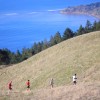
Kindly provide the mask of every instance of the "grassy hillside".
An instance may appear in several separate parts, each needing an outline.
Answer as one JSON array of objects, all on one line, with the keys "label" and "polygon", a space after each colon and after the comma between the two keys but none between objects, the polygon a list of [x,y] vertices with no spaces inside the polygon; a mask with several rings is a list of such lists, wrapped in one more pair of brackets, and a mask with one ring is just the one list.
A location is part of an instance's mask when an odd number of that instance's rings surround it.
[{"label": "grassy hillside", "polygon": [[51,78],[54,78],[55,87],[59,86],[63,86],[72,84],[72,75],[75,73],[77,73],[78,79],[78,84],[82,83],[80,82],[86,82],[84,83],[91,82],[100,82],[100,31],[96,31],[98,32],[94,32],[87,34],[79,36],[73,38],[63,42],[46,50],[45,50],[40,53],[21,63],[2,69],[0,69],[0,90],[7,90],[7,86],[8,82],[12,80],[13,82],[13,89],[16,90],[25,90],[26,88],[26,81],[29,79],[31,82],[31,89],[48,88],[49,86],[49,82]]}]

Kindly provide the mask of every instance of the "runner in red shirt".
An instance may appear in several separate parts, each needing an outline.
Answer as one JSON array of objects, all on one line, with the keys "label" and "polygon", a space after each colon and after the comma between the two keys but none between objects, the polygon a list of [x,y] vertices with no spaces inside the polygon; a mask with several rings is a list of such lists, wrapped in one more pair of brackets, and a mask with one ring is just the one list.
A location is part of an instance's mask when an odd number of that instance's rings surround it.
[{"label": "runner in red shirt", "polygon": [[12,90],[12,80],[9,84],[9,90]]},{"label": "runner in red shirt", "polygon": [[29,79],[26,83],[27,87],[27,89],[30,89],[30,81]]}]

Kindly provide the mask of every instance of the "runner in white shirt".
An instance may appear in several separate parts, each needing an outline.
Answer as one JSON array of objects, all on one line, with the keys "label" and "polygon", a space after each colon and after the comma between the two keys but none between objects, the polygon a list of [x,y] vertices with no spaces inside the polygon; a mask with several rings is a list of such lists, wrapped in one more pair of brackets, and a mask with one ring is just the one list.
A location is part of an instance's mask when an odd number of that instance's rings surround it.
[{"label": "runner in white shirt", "polygon": [[76,73],[73,77],[73,84],[76,85],[76,79],[77,81]]}]

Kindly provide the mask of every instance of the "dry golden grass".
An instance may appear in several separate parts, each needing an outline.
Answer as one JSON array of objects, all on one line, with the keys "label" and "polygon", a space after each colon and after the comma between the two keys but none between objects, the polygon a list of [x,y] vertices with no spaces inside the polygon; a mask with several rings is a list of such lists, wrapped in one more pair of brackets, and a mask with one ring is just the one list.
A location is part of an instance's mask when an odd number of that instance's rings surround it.
[{"label": "dry golden grass", "polygon": [[100,83],[96,84],[98,83],[94,84],[92,83],[88,83],[86,84],[82,83],[80,84],[75,85],[77,86],[73,85],[65,86],[58,87],[51,89],[42,89],[36,92],[32,98],[34,98],[31,100],[41,100],[42,97],[42,100],[100,100],[100,94],[99,96],[100,92]]},{"label": "dry golden grass", "polygon": [[79,83],[76,85],[69,85],[65,86],[55,87],[51,89],[49,88],[39,89],[32,91],[33,90],[29,91],[16,91],[18,92],[14,91],[10,92],[8,96],[8,93],[4,91],[1,96],[0,99],[1,100],[100,100],[100,82],[93,83],[89,82],[91,83],[87,83],[81,82],[83,83]]},{"label": "dry golden grass", "polygon": [[[98,32],[94,32],[76,37],[73,38],[63,42],[46,50],[45,50],[38,54],[21,63],[2,69],[0,69],[0,90],[4,91],[8,90],[8,82],[12,80],[13,82],[13,90],[20,91],[25,91],[26,87],[26,81],[29,79],[31,82],[31,89],[35,91],[36,89],[47,88],[49,87],[49,82],[51,78],[54,78],[55,87],[62,86],[71,85],[72,83],[72,75],[75,73],[77,73],[78,79],[78,83],[80,83],[80,84],[84,82],[86,85],[88,82],[92,82],[96,84],[96,82],[100,82],[100,39],[100,31],[96,31]],[[65,99],[57,99],[60,100],[67,100]],[[62,87],[61,91],[65,88],[63,87]],[[48,91],[50,90],[47,90],[48,94],[49,93]],[[39,99],[42,100],[46,100],[44,99]],[[75,100],[73,99],[68,99],[71,100]],[[80,99],[83,100],[87,100],[85,99]],[[84,88],[83,86],[82,89]]]}]

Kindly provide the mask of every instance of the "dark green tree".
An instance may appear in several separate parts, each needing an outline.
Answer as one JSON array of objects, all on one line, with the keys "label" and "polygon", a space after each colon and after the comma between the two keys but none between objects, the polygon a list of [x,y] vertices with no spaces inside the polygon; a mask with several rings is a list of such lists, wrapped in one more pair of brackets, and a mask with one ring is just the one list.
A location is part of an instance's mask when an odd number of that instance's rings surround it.
[{"label": "dark green tree", "polygon": [[87,20],[85,28],[86,33],[87,33],[92,31],[92,25],[90,21],[88,20]]},{"label": "dark green tree", "polygon": [[22,61],[22,55],[18,49],[15,55],[16,59],[16,63],[18,63]]},{"label": "dark green tree", "polygon": [[46,39],[43,41],[43,45],[42,50],[44,50],[48,48],[49,47],[49,43]]},{"label": "dark green tree", "polygon": [[81,35],[86,33],[86,32],[83,26],[81,24],[77,32],[77,35]]},{"label": "dark green tree", "polygon": [[97,22],[95,21],[94,21],[92,29],[92,31],[96,31]]},{"label": "dark green tree", "polygon": [[52,46],[56,44],[55,41],[54,37],[52,35],[49,42],[50,44],[50,46]]},{"label": "dark green tree", "polygon": [[6,49],[1,50],[0,48],[0,64],[9,64],[10,63],[9,52],[8,54],[7,49],[5,50]]},{"label": "dark green tree", "polygon": [[99,31],[100,29],[100,20],[96,25],[96,31]]},{"label": "dark green tree", "polygon": [[38,53],[42,51],[42,46],[43,46],[42,42],[38,42],[37,45],[37,51]]},{"label": "dark green tree", "polygon": [[31,50],[28,48],[23,48],[22,53],[22,60],[25,60],[32,56]]},{"label": "dark green tree", "polygon": [[34,54],[37,54],[38,52],[38,47],[36,42],[35,42],[32,48],[34,52]]},{"label": "dark green tree", "polygon": [[61,42],[62,40],[62,38],[59,32],[57,32],[54,37],[54,43],[57,44]]},{"label": "dark green tree", "polygon": [[73,31],[69,28],[67,28],[64,33],[63,36],[63,40],[65,40],[73,37],[74,36]]},{"label": "dark green tree", "polygon": [[10,60],[11,58],[10,63],[10,64],[14,64],[17,63],[16,56],[16,54],[12,52],[11,54],[10,52]]}]

